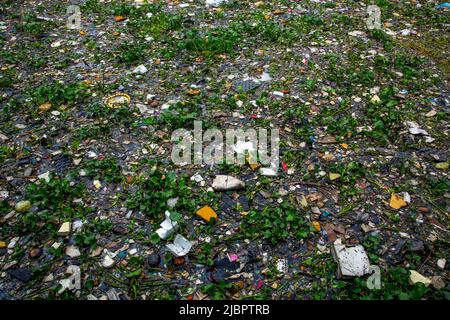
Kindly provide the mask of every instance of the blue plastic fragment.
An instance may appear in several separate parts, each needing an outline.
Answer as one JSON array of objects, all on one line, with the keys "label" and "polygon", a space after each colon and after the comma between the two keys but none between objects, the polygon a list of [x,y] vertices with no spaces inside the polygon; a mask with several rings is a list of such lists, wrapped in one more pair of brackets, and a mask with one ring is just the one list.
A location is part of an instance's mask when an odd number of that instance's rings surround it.
[{"label": "blue plastic fragment", "polygon": [[437,6],[436,5],[436,9],[450,9],[450,3],[448,2],[446,2],[441,4]]},{"label": "blue plastic fragment", "polygon": [[327,211],[323,211],[320,217],[321,218],[326,218],[331,215],[331,213]]}]

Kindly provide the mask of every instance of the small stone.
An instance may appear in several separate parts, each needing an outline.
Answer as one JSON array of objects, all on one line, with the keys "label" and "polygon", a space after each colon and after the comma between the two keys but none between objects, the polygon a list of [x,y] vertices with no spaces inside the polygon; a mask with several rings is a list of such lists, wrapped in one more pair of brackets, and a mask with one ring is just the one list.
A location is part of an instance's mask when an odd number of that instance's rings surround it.
[{"label": "small stone", "polygon": [[11,239],[7,247],[9,249],[13,249],[16,245],[20,238],[18,237],[14,237],[16,238]]},{"label": "small stone", "polygon": [[128,228],[123,225],[117,225],[115,226],[114,226],[112,230],[114,234],[119,234],[123,235],[128,233]]},{"label": "small stone", "polygon": [[42,249],[40,248],[34,248],[32,249],[31,249],[29,253],[29,257],[33,259],[40,257],[42,253]]},{"label": "small stone", "polygon": [[147,73],[148,69],[143,65],[141,65],[137,67],[133,70],[133,73],[138,74],[143,74]]},{"label": "small stone", "polygon": [[104,258],[103,258],[101,263],[103,267],[108,268],[112,267],[115,263],[114,259],[112,259],[109,255],[105,255]]},{"label": "small stone", "polygon": [[329,177],[331,181],[333,181],[339,178],[340,178],[341,175],[337,173],[329,173]]},{"label": "small stone", "polygon": [[336,138],[333,136],[327,136],[323,138],[318,141],[319,144],[333,144],[337,143]]},{"label": "small stone", "polygon": [[439,259],[437,262],[438,267],[443,270],[445,269],[446,261],[446,259]]},{"label": "small stone", "polygon": [[428,287],[432,282],[432,280],[422,275],[416,271],[414,270],[410,270],[410,282],[413,284],[418,283],[422,283],[426,286]]},{"label": "small stone", "polygon": [[433,276],[431,279],[431,283],[434,288],[438,290],[445,288],[445,282],[443,281],[441,276]]},{"label": "small stone", "polygon": [[53,274],[50,274],[44,278],[43,282],[51,282],[55,279],[54,278]]},{"label": "small stone", "polygon": [[432,117],[436,115],[437,114],[436,110],[432,110],[425,114],[426,117]]},{"label": "small stone", "polygon": [[61,236],[66,236],[70,234],[71,228],[71,223],[69,222],[64,222],[61,226],[59,230],[58,231],[58,235]]},{"label": "small stone", "polygon": [[221,175],[217,175],[213,182],[212,187],[215,191],[219,191],[236,190],[245,187],[245,183],[238,179],[231,176]]},{"label": "small stone", "polygon": [[31,207],[31,202],[27,200],[25,201],[19,201],[15,206],[15,211],[19,213],[28,211]]},{"label": "small stone", "polygon": [[74,246],[68,246],[65,251],[65,254],[70,257],[73,258],[79,257],[81,254],[78,248]]},{"label": "small stone", "polygon": [[172,198],[168,200],[167,201],[167,206],[170,208],[174,208],[176,205],[179,199],[177,196],[176,198]]},{"label": "small stone", "polygon": [[99,180],[95,180],[94,179],[93,184],[96,189],[100,189],[102,186],[100,181]]},{"label": "small stone", "polygon": [[185,262],[185,258],[181,256],[182,257],[175,257],[173,260],[174,265],[176,266],[180,266],[184,264]]},{"label": "small stone", "polygon": [[158,254],[154,253],[152,254],[150,254],[147,259],[147,264],[148,262],[149,267],[157,267],[160,263],[160,256]]},{"label": "small stone", "polygon": [[419,207],[418,210],[419,212],[424,213],[428,213],[429,211],[430,210],[426,207]]},{"label": "small stone", "polygon": [[48,171],[46,172],[37,176],[39,177],[37,178],[41,179],[46,180],[44,181],[49,182],[50,180],[50,172]]},{"label": "small stone", "polygon": [[423,241],[419,240],[411,240],[409,244],[410,246],[410,250],[414,252],[419,251],[423,251],[424,249],[424,245]]},{"label": "small stone", "polygon": [[13,277],[25,283],[29,281],[31,279],[32,275],[32,274],[29,269],[23,268],[17,268],[19,269],[14,269],[8,270],[8,274]]},{"label": "small stone", "polygon": [[90,256],[92,257],[96,257],[100,255],[102,253],[103,249],[102,247],[97,247],[97,248],[93,250]]}]

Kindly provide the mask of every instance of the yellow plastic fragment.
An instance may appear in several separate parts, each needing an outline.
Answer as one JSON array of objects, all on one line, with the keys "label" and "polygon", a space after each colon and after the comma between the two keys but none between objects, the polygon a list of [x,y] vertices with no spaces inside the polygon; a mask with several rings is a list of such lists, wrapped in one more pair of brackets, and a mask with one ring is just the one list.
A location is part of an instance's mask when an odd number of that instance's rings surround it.
[{"label": "yellow plastic fragment", "polygon": [[320,231],[321,229],[320,223],[318,221],[314,221],[313,220],[312,225],[315,229],[316,231]]},{"label": "yellow plastic fragment", "polygon": [[341,175],[337,173],[330,173],[329,176],[330,180],[332,181],[337,179],[340,178]]},{"label": "yellow plastic fragment", "polygon": [[391,194],[390,205],[391,207],[397,210],[401,208],[402,207],[406,206],[407,204],[401,197],[394,193]]},{"label": "yellow plastic fragment", "polygon": [[204,207],[198,210],[196,214],[205,220],[205,221],[209,222],[211,218],[215,218],[217,220],[218,217],[214,210],[210,207],[208,206],[204,206]]}]

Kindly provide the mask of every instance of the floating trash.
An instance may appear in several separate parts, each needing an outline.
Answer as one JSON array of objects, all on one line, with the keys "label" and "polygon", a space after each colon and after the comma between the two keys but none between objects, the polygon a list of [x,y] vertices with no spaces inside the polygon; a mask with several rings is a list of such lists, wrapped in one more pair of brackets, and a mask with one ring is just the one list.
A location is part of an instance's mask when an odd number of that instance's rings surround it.
[{"label": "floating trash", "polygon": [[107,97],[105,100],[106,105],[111,108],[119,108],[125,105],[129,105],[131,103],[131,99],[129,95],[124,93],[117,93]]}]

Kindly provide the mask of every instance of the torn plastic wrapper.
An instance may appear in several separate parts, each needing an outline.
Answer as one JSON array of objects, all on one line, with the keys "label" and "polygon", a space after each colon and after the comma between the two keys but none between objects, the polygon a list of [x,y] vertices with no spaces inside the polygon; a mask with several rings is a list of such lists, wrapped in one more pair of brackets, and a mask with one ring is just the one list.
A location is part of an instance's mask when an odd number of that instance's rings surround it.
[{"label": "torn plastic wrapper", "polygon": [[363,246],[359,245],[348,247],[350,246],[343,245],[340,239],[337,239],[331,247],[331,251],[334,259],[338,264],[338,278],[349,277],[359,277],[364,275],[370,273],[369,267],[370,263],[367,255],[365,251]]},{"label": "torn plastic wrapper", "polygon": [[80,267],[78,266],[72,265],[67,268],[66,274],[67,273],[72,275],[68,278],[60,280],[59,284],[61,285],[61,288],[59,289],[58,294],[62,294],[66,289],[71,290],[80,290],[81,288],[81,278]]},{"label": "torn plastic wrapper", "polygon": [[161,228],[159,228],[156,232],[159,236],[163,240],[167,238],[172,234],[175,232],[178,227],[178,223],[170,219],[170,213],[171,212],[167,211],[165,213],[166,219],[160,224]]},{"label": "torn plastic wrapper", "polygon": [[192,246],[192,243],[188,240],[179,234],[176,235],[176,236],[173,244],[167,244],[166,246],[168,250],[169,250],[177,257],[185,256],[190,250]]}]

